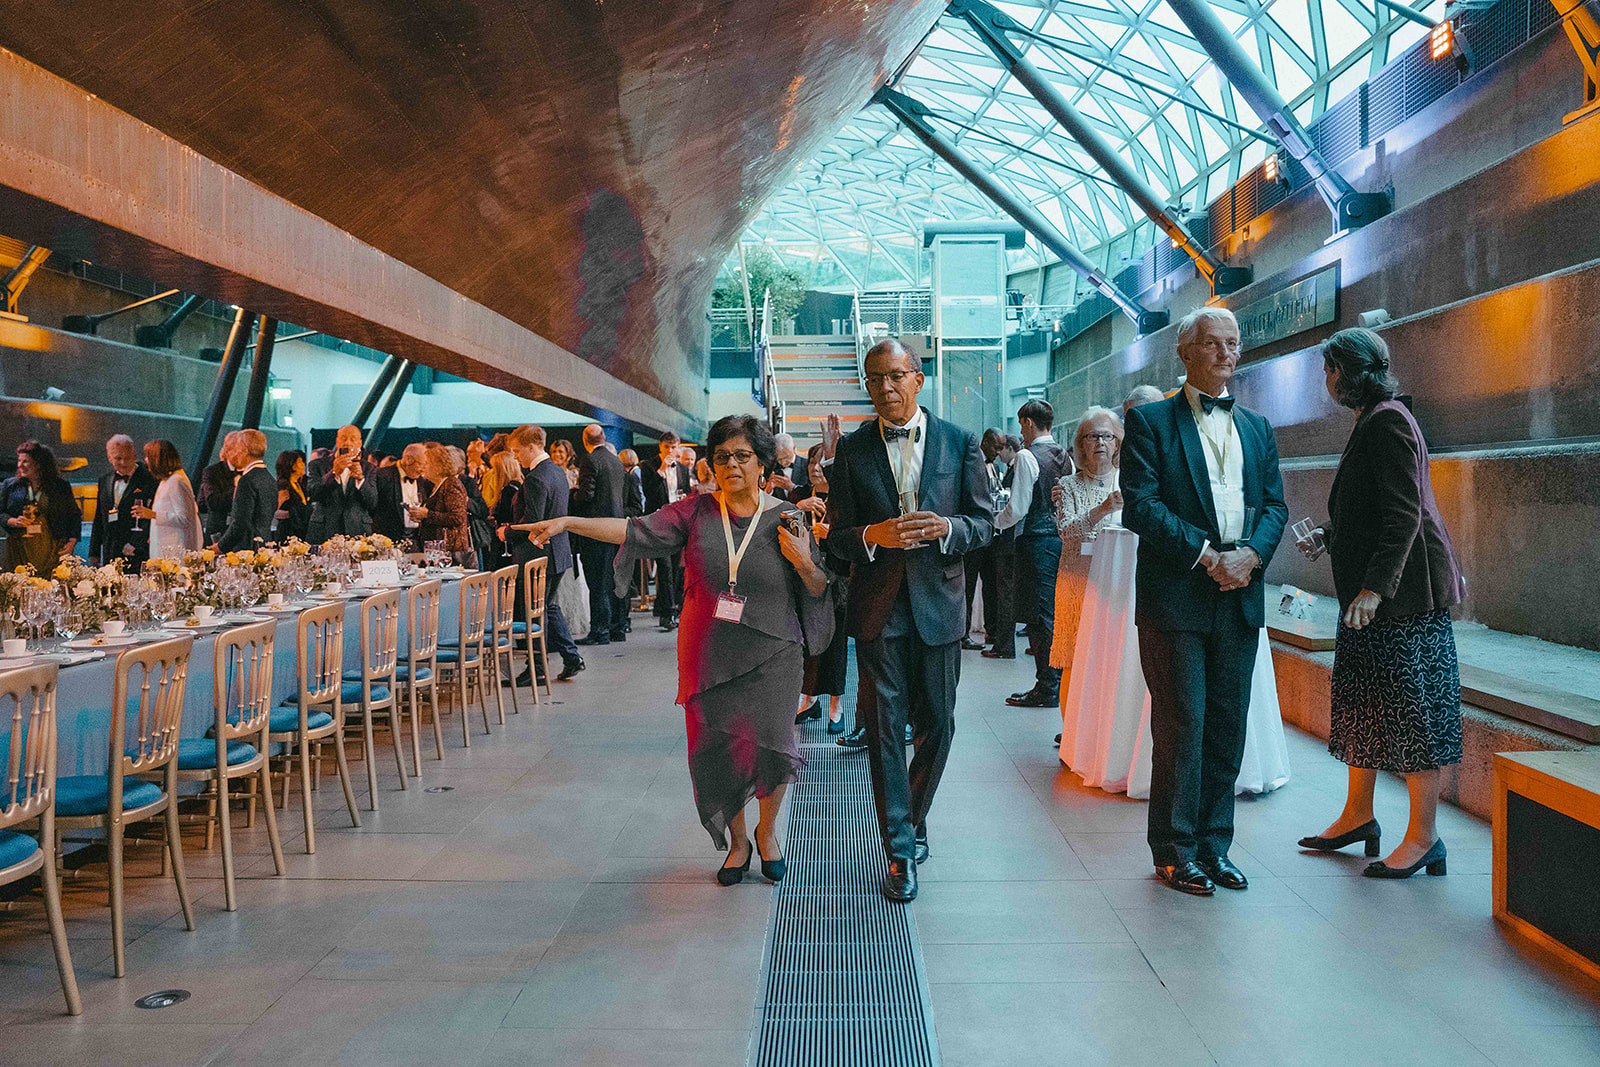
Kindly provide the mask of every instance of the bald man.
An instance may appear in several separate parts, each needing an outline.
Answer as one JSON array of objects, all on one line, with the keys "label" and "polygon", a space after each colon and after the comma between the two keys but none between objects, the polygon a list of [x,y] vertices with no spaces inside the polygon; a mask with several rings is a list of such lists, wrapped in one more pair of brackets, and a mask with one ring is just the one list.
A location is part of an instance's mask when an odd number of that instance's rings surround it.
[{"label": "bald man", "polygon": [[[599,424],[591,424],[583,431],[582,444],[587,456],[581,463],[579,481],[571,499],[571,514],[584,517],[625,518],[626,474],[618,457],[607,448],[604,430]],[[581,558],[590,595],[591,625],[589,635],[577,643],[581,645],[605,645],[615,641],[625,641],[629,622],[628,602],[615,596],[612,569],[617,549],[615,545],[574,536],[575,547]]]}]

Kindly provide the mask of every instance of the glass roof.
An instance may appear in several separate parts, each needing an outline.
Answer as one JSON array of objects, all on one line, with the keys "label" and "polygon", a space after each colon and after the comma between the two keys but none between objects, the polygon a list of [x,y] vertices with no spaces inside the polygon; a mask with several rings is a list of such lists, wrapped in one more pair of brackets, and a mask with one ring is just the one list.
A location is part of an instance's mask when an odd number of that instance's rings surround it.
[{"label": "glass roof", "polygon": [[[1222,79],[1174,12],[1161,0],[1014,0],[994,5],[1054,44],[1014,35],[1012,40],[1169,202],[1198,212],[1264,157],[1265,144],[1184,103],[1196,104],[1256,130],[1262,127],[1243,100]],[[1000,213],[904,131],[884,108],[868,105],[765,204],[742,238],[748,245],[763,244],[820,290],[926,285],[929,262],[920,248],[920,225],[927,219],[995,218]],[[1017,194],[1031,202],[1076,245],[1112,273],[1155,241],[1155,229],[983,46],[960,18],[941,17],[895,86],[937,112],[937,126]],[[1306,123],[1313,120],[1427,31],[1366,0],[1211,0],[1215,11]],[[1027,250],[1011,253],[1015,270],[1055,261],[1030,235]],[[1442,19],[1444,0],[1412,5]]]}]

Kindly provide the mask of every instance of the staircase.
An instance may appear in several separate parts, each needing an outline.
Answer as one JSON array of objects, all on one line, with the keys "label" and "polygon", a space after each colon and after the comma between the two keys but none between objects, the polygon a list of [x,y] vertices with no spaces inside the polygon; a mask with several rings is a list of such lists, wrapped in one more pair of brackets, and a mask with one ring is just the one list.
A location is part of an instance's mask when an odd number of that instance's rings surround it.
[{"label": "staircase", "polygon": [[797,450],[802,454],[814,444],[821,442],[824,419],[830,414],[839,414],[846,434],[874,415],[870,398],[860,382],[856,340],[852,335],[770,336],[770,364],[784,411],[784,430],[794,437]]}]

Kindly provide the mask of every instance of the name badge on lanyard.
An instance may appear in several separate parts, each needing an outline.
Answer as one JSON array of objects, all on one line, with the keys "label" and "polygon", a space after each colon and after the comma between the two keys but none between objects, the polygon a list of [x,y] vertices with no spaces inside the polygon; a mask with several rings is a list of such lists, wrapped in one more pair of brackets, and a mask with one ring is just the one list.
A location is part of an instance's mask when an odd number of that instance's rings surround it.
[{"label": "name badge on lanyard", "polygon": [[741,621],[745,605],[745,598],[735,593],[738,571],[742,559],[751,544],[762,515],[767,507],[768,499],[763,495],[760,499],[756,513],[752,517],[740,544],[735,547],[730,519],[724,495],[719,492],[717,496],[729,559],[729,578],[727,591],[719,594],[714,613],[716,619],[736,624]]}]

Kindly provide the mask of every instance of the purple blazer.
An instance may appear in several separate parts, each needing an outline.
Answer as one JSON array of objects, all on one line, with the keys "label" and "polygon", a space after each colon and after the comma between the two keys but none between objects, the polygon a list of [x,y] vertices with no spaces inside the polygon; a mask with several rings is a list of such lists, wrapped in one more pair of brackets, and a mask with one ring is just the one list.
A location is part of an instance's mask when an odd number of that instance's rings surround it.
[{"label": "purple blazer", "polygon": [[1450,608],[1463,599],[1464,582],[1450,537],[1436,505],[1429,474],[1429,453],[1422,432],[1404,398],[1382,401],[1361,413],[1342,455],[1329,498],[1330,521],[1326,531],[1336,591],[1341,607],[1347,606],[1364,588],[1382,596],[1377,618],[1397,618]]}]

